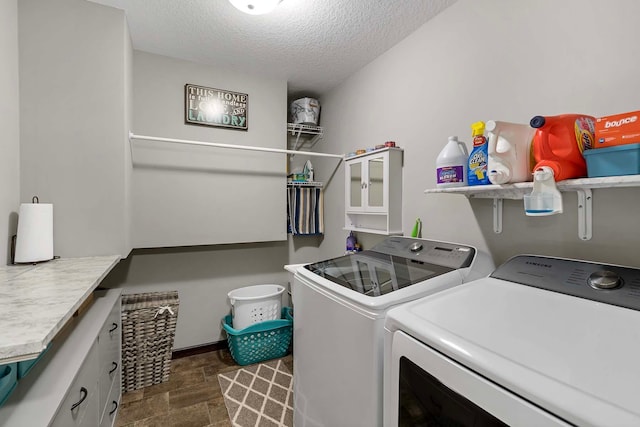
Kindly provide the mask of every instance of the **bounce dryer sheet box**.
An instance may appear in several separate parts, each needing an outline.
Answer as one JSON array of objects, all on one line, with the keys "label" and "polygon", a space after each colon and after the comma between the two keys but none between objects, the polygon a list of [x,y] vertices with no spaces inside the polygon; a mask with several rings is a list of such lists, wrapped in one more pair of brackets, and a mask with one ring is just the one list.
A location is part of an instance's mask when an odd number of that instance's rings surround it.
[{"label": "bounce dryer sheet box", "polygon": [[616,115],[597,118],[595,128],[595,148],[609,147],[640,142],[640,111],[635,111]]}]

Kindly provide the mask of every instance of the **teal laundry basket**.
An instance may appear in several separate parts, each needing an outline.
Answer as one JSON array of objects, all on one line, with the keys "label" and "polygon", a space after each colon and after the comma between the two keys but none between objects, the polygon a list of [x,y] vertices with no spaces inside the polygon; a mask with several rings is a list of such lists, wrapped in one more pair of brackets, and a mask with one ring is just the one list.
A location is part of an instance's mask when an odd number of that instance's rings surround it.
[{"label": "teal laundry basket", "polygon": [[293,326],[293,317],[291,308],[285,306],[281,311],[281,319],[271,320],[255,323],[241,330],[234,329],[232,326],[232,315],[226,315],[223,321],[223,327],[227,334],[228,338],[228,346],[233,359],[240,365],[243,366],[285,356],[289,351],[292,338]]},{"label": "teal laundry basket", "polygon": [[0,365],[0,407],[2,406],[14,390],[17,384],[17,363],[12,363],[10,364]]}]

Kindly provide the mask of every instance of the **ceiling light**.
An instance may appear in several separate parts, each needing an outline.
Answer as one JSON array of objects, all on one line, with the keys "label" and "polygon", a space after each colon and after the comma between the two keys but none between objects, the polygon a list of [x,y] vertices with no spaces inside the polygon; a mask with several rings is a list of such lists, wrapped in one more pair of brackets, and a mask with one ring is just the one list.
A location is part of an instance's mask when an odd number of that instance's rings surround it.
[{"label": "ceiling light", "polygon": [[231,4],[239,10],[245,13],[253,15],[259,15],[268,13],[274,10],[276,7],[282,0],[229,0]]}]

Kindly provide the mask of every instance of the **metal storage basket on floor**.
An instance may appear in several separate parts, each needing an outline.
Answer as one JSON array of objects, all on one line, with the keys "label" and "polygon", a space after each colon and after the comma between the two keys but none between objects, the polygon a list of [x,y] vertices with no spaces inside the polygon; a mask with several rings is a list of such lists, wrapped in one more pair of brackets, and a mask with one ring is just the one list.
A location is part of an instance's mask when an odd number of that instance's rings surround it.
[{"label": "metal storage basket on floor", "polygon": [[123,392],[129,391],[164,382],[169,379],[172,352],[178,313],[179,300],[177,290],[167,292],[155,292],[139,294],[126,294],[122,296],[122,329],[123,333],[122,352],[122,362],[123,366],[122,377]]}]

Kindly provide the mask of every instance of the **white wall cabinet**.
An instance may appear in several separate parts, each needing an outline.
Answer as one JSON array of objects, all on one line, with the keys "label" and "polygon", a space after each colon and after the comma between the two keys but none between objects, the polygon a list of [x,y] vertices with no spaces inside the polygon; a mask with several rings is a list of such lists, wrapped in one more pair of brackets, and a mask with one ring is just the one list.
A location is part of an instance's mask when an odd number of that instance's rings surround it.
[{"label": "white wall cabinet", "polygon": [[0,410],[0,425],[9,427],[18,426],[52,426],[69,427],[76,426],[97,427],[110,427],[114,426],[121,395],[121,343],[120,288],[107,291],[94,291],[94,301],[85,313],[71,319],[62,331],[52,341],[48,350],[28,374],[18,382],[16,389]]},{"label": "white wall cabinet", "polygon": [[54,204],[54,254],[65,258],[116,253],[126,257],[132,249],[129,240],[130,221],[130,178],[132,170],[131,153],[126,133],[131,127],[132,111],[128,104],[132,98],[131,88],[132,50],[124,11],[87,1],[67,0],[56,1],[35,0],[18,3],[20,106],[20,170],[20,200],[25,203],[37,195],[40,201]]},{"label": "white wall cabinet", "polygon": [[397,234],[402,234],[402,180],[403,150],[395,147],[390,147],[345,159],[345,229],[386,235]]}]

